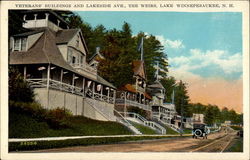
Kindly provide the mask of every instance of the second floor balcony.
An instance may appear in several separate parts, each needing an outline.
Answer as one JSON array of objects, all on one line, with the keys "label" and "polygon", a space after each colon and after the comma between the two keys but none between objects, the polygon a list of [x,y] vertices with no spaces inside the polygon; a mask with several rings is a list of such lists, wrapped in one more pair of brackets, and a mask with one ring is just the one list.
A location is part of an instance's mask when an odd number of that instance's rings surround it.
[{"label": "second floor balcony", "polygon": [[142,108],[140,109],[151,111],[151,105],[149,104],[145,104],[139,103],[136,101],[128,100],[126,99],[116,98],[115,103],[119,105],[136,106],[134,107]]}]

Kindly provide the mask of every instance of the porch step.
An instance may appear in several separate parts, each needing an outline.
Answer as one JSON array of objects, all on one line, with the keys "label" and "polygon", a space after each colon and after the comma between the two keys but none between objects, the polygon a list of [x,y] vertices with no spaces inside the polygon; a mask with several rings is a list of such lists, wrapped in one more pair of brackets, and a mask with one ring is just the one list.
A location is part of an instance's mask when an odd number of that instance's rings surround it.
[{"label": "porch step", "polygon": [[116,118],[117,122],[121,123],[122,124],[132,131],[134,134],[138,134],[141,135],[142,133],[128,121],[123,115],[118,112],[119,111],[114,110],[115,115],[116,113]]}]

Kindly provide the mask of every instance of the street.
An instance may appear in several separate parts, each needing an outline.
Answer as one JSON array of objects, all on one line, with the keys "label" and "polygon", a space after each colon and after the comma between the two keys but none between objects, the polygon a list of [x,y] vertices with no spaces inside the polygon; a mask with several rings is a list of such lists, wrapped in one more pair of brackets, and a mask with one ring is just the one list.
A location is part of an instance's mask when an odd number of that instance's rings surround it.
[{"label": "street", "polygon": [[124,142],[117,144],[96,145],[86,146],[82,146],[70,147],[50,149],[31,151],[27,152],[223,152],[230,143],[236,136],[236,132],[232,130],[228,129],[223,129],[219,132],[209,134],[208,139],[199,138],[194,140],[192,137],[180,138],[175,138],[156,140],[148,140],[133,142]]}]

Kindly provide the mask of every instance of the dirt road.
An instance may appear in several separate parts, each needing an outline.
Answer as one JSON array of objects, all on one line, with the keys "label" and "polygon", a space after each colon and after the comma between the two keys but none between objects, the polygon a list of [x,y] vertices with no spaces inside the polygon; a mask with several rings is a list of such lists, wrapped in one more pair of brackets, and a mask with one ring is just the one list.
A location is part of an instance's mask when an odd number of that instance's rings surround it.
[{"label": "dirt road", "polygon": [[199,139],[193,139],[192,137],[182,138],[176,138],[156,140],[148,140],[137,142],[127,142],[116,144],[99,145],[85,146],[81,146],[61,148],[51,149],[32,151],[33,152],[220,152],[224,150],[227,145],[231,142],[236,135],[236,132],[231,130],[226,131],[222,129],[222,131],[208,135],[208,139],[197,138]]}]

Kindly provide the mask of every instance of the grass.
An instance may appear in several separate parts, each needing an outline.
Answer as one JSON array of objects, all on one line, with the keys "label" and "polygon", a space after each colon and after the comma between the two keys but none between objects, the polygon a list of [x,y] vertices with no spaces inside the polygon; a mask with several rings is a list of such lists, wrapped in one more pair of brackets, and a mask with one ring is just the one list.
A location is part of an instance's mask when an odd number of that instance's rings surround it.
[{"label": "grass", "polygon": [[243,152],[243,138],[242,137],[238,137],[233,141],[232,145],[231,145],[224,151],[227,152]]},{"label": "grass", "polygon": [[192,134],[192,129],[188,129],[187,128],[183,129],[183,134]]},{"label": "grass", "polygon": [[179,133],[174,130],[166,125],[161,124],[166,130],[166,134],[178,135]]},{"label": "grass", "polygon": [[236,130],[242,130],[242,127],[238,126],[229,126],[233,129]]},{"label": "grass", "polygon": [[136,128],[143,134],[156,134],[158,133],[154,130],[150,128],[135,122],[129,121],[132,125]]},{"label": "grass", "polygon": [[44,117],[38,116],[33,114],[30,110],[28,111],[20,107],[15,106],[15,107],[10,108],[9,113],[9,138],[33,138],[46,137],[69,136],[76,136],[99,135],[127,135],[132,134],[126,127],[116,122],[104,121],[100,121],[91,119],[81,116],[67,116],[62,119],[55,121],[51,116]]}]

